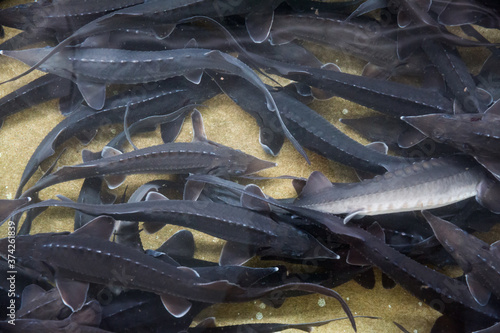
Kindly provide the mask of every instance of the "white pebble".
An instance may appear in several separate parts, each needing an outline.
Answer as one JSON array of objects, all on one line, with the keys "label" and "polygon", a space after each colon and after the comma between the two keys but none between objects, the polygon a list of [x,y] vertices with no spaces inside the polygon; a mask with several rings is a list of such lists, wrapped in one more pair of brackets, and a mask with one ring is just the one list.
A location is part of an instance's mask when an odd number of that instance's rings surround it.
[{"label": "white pebble", "polygon": [[347,109],[343,109],[342,112],[344,115],[348,114],[349,111]]},{"label": "white pebble", "polygon": [[326,305],[326,302],[324,298],[319,298],[318,302],[318,306],[323,307]]},{"label": "white pebble", "polygon": [[266,308],[266,304],[262,303],[259,305],[259,308],[264,309]]},{"label": "white pebble", "polygon": [[263,319],[263,314],[260,312],[259,312],[256,314],[256,318],[259,320]]}]

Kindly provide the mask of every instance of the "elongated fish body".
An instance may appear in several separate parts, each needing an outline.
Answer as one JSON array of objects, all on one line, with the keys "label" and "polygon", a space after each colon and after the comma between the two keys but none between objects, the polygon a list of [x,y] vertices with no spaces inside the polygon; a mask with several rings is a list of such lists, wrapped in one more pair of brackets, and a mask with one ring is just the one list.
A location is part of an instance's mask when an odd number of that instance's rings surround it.
[{"label": "elongated fish body", "polygon": [[382,67],[392,69],[404,63],[397,58],[396,42],[384,36],[381,26],[376,21],[360,20],[362,21],[345,20],[345,17],[329,17],[327,18],[314,15],[289,15],[275,15],[271,32],[271,42],[275,44],[280,44],[297,39],[315,42],[348,53]]},{"label": "elongated fish body", "polygon": [[[345,301],[334,291],[317,285],[302,283],[290,283],[272,287],[254,287],[244,288],[225,280],[211,281],[203,278],[192,268],[175,266],[129,247],[108,241],[113,232],[115,221],[111,217],[101,216],[72,233],[50,233],[16,237],[16,264],[36,270],[54,280],[64,302],[74,311],[81,309],[85,301],[89,283],[118,286],[128,289],[137,289],[154,293],[161,296],[165,308],[173,315],[179,318],[184,316],[192,306],[190,300],[208,303],[231,302],[243,302],[260,298],[271,293],[289,290],[300,290],[308,292],[317,292],[336,298],[341,304],[355,328],[354,319]],[[0,255],[6,259],[8,238],[2,238],[0,242]]]},{"label": "elongated fish body", "polygon": [[109,205],[101,205],[77,203],[67,200],[47,200],[33,205],[28,208],[55,206],[68,207],[93,216],[105,215],[110,216],[118,220],[145,222],[144,229],[148,231],[157,231],[167,224],[172,224],[194,229],[225,240],[234,243],[232,251],[229,247],[222,254],[230,260],[231,252],[238,249],[248,248],[252,250],[248,257],[243,259],[248,260],[255,254],[265,256],[271,255],[299,259],[324,258],[335,259],[339,257],[308,234],[286,223],[277,222],[266,216],[248,209],[219,203],[184,200],[158,200]]},{"label": "elongated fish body", "polygon": [[25,4],[3,9],[0,12],[0,16],[3,25],[19,29],[27,30],[40,29],[48,29],[55,30],[64,34],[70,33],[85,24],[112,11],[122,9],[134,5],[142,3],[144,0],[115,0],[107,1],[91,0],[89,1],[52,1],[43,3],[37,2],[30,4]]},{"label": "elongated fish body", "polygon": [[46,75],[35,80],[13,92],[5,96],[0,99],[0,120],[8,116],[16,113],[22,110],[32,106],[52,99],[64,97],[69,95],[73,87],[71,82],[64,78],[53,75]]},{"label": "elongated fish body", "polygon": [[500,103],[498,101],[483,113],[477,114],[466,114],[444,115],[433,114],[411,117],[402,117],[401,119],[408,123],[429,137],[438,142],[447,144],[462,151],[467,154],[471,155],[500,181],[500,166],[499,162],[500,152]]},{"label": "elongated fish body", "polygon": [[[388,170],[393,170],[410,164],[412,160],[410,159],[387,155],[364,146],[347,136],[316,112],[290,95],[284,89],[271,93],[280,110],[282,118],[286,126],[302,146],[327,158],[359,170],[380,174]],[[225,93],[256,119],[260,127],[260,143],[275,155],[279,152],[283,139],[281,127],[270,119],[269,112],[265,106],[263,98],[259,100],[255,98],[252,92],[255,88],[236,76],[217,81]]]},{"label": "elongated fish body", "polygon": [[357,183],[340,183],[330,184],[324,177],[320,178],[313,174],[310,188],[306,186],[294,204],[306,208],[334,214],[348,214],[347,220],[356,215],[374,215],[425,209],[431,209],[451,204],[477,195],[477,189],[485,174],[479,165],[469,158],[461,156],[455,156],[428,160],[415,163],[409,166]]},{"label": "elongated fish body", "polygon": [[405,115],[409,116],[433,113],[451,113],[453,109],[453,103],[439,93],[428,89],[419,88],[395,82],[348,74],[335,71],[285,63],[267,58],[257,54],[252,53],[252,60],[270,72],[311,86],[331,93],[388,115],[399,117]]},{"label": "elongated fish body", "polygon": [[[435,304],[436,300],[446,300],[445,305],[435,309],[454,318],[460,319],[469,318],[478,326],[492,324],[500,319],[499,304],[497,300],[484,306],[479,305],[470,294],[465,284],[458,280],[447,276],[420,264],[394,249],[385,243],[383,231],[380,226],[366,230],[352,224],[344,224],[341,219],[333,215],[291,204],[271,198],[266,198],[260,195],[256,196],[246,191],[245,195],[250,195],[272,205],[286,210],[296,215],[307,218],[307,220],[295,219],[295,224],[309,227],[313,224],[321,228],[322,237],[325,232],[334,234],[343,242],[350,245],[348,257],[348,263],[359,266],[375,265],[391,278],[424,302],[431,305]],[[203,175],[195,175],[190,179],[216,185],[227,186],[215,177]],[[236,189],[238,188],[229,184],[229,188]],[[352,256],[351,251],[357,254]]]},{"label": "elongated fish body", "polygon": [[459,114],[449,115],[433,114],[411,117],[402,117],[402,119],[419,130],[426,135],[438,142],[447,144],[473,156],[496,157],[500,156],[500,116],[492,113],[487,113],[483,114]]},{"label": "elongated fish body", "polygon": [[487,304],[491,293],[500,298],[500,284],[499,282],[500,272],[499,241],[490,245],[459,228],[452,223],[439,218],[427,212],[423,212],[424,216],[432,228],[438,240],[451,255],[463,270],[465,275],[467,284],[470,291],[475,300],[481,305]]},{"label": "elongated fish body", "polygon": [[89,161],[75,166],[66,166],[45,177],[22,195],[25,197],[46,187],[63,182],[84,178],[109,175],[119,175],[153,173],[180,174],[197,173],[206,173],[218,175],[242,175],[255,172],[275,165],[274,163],[261,160],[229,147],[200,142],[193,142],[189,143],[169,143],[141,149],[134,151],[93,161]]},{"label": "elongated fish body", "polygon": [[100,110],[95,110],[83,105],[78,108],[51,130],[38,146],[25,167],[16,196],[20,197],[23,188],[43,161],[54,154],[57,147],[76,134],[83,131],[88,132],[96,131],[99,127],[107,124],[122,123],[127,105],[130,109],[127,121],[133,123],[145,117],[166,113],[184,105],[200,103],[218,94],[221,90],[208,80],[202,79],[197,89],[192,89],[194,85],[185,80],[175,79],[158,82],[154,87],[148,86],[138,86],[134,88],[144,92],[139,100],[131,100],[128,92],[108,98],[104,108]]},{"label": "elongated fish body", "polygon": [[[135,51],[114,49],[77,47],[64,49],[47,60],[40,68],[41,70],[74,80],[78,86],[88,104],[95,109],[100,109],[104,106],[106,84],[130,84],[152,82],[183,75],[187,77],[193,82],[200,82],[204,69],[210,69],[243,77],[257,87],[266,97],[270,109],[275,109],[274,101],[262,82],[256,74],[247,66],[237,59],[227,54],[217,51],[205,49],[184,49],[157,51]],[[17,51],[2,51],[5,55],[19,60],[31,66],[35,65],[40,60],[51,52],[53,48],[42,48]]]},{"label": "elongated fish body", "polygon": [[206,137],[201,115],[197,109],[191,115],[193,126],[193,142],[187,143],[168,143],[136,150],[123,154],[114,148],[104,147],[102,154],[103,158],[95,160],[90,160],[78,165],[62,167],[55,172],[44,177],[20,196],[27,197],[46,187],[63,182],[83,178],[104,176],[110,188],[117,188],[125,179],[126,175],[131,174],[158,173],[174,174],[203,173],[227,176],[240,176],[250,174],[277,165],[274,163],[265,161],[226,146],[210,141]]}]

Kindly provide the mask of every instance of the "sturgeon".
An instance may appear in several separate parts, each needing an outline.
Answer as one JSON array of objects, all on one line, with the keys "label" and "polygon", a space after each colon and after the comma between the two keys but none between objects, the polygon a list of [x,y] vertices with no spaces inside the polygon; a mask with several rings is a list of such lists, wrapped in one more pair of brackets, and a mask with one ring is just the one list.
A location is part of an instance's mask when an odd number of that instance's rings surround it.
[{"label": "sturgeon", "polygon": [[61,201],[52,199],[33,204],[12,213],[16,215],[28,209],[53,206],[71,208],[93,216],[105,215],[119,220],[145,222],[142,228],[151,233],[156,232],[167,224],[176,225],[194,229],[210,235],[227,241],[220,258],[220,265],[240,265],[249,260],[255,255],[264,256],[273,256],[292,259],[339,259],[338,255],[327,248],[316,239],[308,234],[286,223],[274,220],[269,217],[245,208],[220,203],[183,200],[170,200],[158,193],[152,192],[146,197],[146,201],[109,205],[77,203],[60,196]]},{"label": "sturgeon", "polygon": [[174,174],[183,173],[206,173],[225,176],[240,176],[250,174],[276,165],[275,163],[262,160],[242,152],[208,140],[205,135],[201,114],[197,110],[192,113],[193,129],[193,142],[187,143],[168,143],[141,149],[122,154],[121,152],[112,148],[103,149],[103,159],[88,161],[78,165],[61,167],[55,172],[44,177],[32,187],[23,193],[20,197],[28,197],[49,186],[77,179],[92,177],[103,176],[111,188],[115,188],[122,184],[127,174],[160,173]]},{"label": "sturgeon", "polygon": [[465,156],[451,156],[413,163],[413,164],[358,183],[331,183],[324,175],[317,171],[312,173],[294,205],[333,214],[346,214],[345,223],[355,216],[374,215],[442,207],[475,196],[484,196],[489,194],[479,191],[480,185],[486,182],[485,174],[481,167],[472,159]]},{"label": "sturgeon", "polygon": [[[355,329],[354,318],[348,306],[338,293],[325,287],[304,283],[289,283],[274,287],[253,287],[245,288],[225,280],[210,281],[203,278],[193,269],[186,267],[178,267],[167,263],[128,247],[110,242],[115,223],[111,217],[100,216],[72,233],[51,233],[21,236],[16,237],[16,264],[36,270],[55,281],[64,303],[75,312],[83,307],[87,294],[89,283],[110,284],[125,288],[142,290],[160,295],[165,308],[175,317],[180,318],[187,314],[191,307],[191,300],[209,303],[232,302],[244,302],[257,299],[275,292],[290,290],[301,290],[307,292],[318,292],[326,296],[333,297],[339,301]],[[8,238],[0,239],[0,256],[7,258],[8,254],[7,250]]]}]

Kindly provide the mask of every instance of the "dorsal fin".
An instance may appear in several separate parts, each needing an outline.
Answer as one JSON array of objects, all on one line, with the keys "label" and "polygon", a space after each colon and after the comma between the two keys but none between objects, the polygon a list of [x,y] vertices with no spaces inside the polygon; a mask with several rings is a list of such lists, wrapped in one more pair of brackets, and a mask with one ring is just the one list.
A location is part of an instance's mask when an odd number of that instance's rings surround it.
[{"label": "dorsal fin", "polygon": [[189,275],[193,278],[200,278],[200,277],[199,273],[195,270],[189,267],[183,266],[179,266],[178,269]]},{"label": "dorsal fin", "polygon": [[194,254],[196,247],[194,240],[193,234],[188,230],[180,230],[163,243],[157,250],[165,253],[172,256],[177,256],[192,258]]},{"label": "dorsal fin", "polygon": [[233,242],[228,241],[224,246],[221,252],[219,260],[219,266],[237,265],[241,265],[245,263],[249,260],[256,255],[256,249],[250,245]]},{"label": "dorsal fin", "polygon": [[356,250],[351,246],[348,253],[346,260],[347,263],[351,265],[360,266],[364,266],[371,265],[371,261],[370,263],[361,253]]},{"label": "dorsal fin", "polygon": [[197,48],[199,47],[198,43],[195,38],[191,38],[185,45],[184,48]]},{"label": "dorsal fin", "polygon": [[374,64],[370,62],[364,66],[362,73],[362,76],[365,77],[374,78],[382,80],[384,80],[388,79],[391,75],[390,71],[389,71],[385,68]]},{"label": "dorsal fin", "polygon": [[[250,185],[245,186],[244,191],[240,198],[240,203],[242,207],[250,209],[256,211],[270,212],[271,209],[268,203],[258,199],[253,196],[258,196],[263,198],[267,198],[266,196],[258,186],[253,184],[248,184]],[[247,194],[247,193],[254,194],[251,196]]]},{"label": "dorsal fin", "polygon": [[299,199],[309,195],[312,195],[333,187],[333,185],[326,176],[319,171],[312,172],[307,181],[299,196]]},{"label": "dorsal fin", "polygon": [[[311,92],[314,98],[320,100],[327,100],[335,96],[335,95],[332,91],[328,91],[314,87],[311,87]],[[340,68],[335,64],[331,63],[327,63],[321,66],[321,70],[326,70],[336,72],[341,72]]]},{"label": "dorsal fin", "polygon": [[192,112],[191,116],[193,129],[193,142],[208,142],[205,132],[203,121],[203,119],[200,112],[196,109]]},{"label": "dorsal fin", "polygon": [[105,240],[109,240],[113,232],[115,224],[115,220],[111,217],[107,216],[98,216],[86,224],[82,227],[74,231],[71,235],[80,236],[87,236]]}]

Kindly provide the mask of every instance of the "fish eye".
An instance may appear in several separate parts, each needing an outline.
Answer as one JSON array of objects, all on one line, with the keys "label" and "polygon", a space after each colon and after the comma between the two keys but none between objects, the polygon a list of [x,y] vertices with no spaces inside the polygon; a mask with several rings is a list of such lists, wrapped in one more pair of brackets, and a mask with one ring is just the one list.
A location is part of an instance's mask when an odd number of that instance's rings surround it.
[{"label": "fish eye", "polygon": [[466,152],[472,152],[473,150],[472,146],[471,145],[467,143],[463,143],[462,146],[462,150]]},{"label": "fish eye", "polygon": [[432,132],[432,137],[435,139],[439,141],[441,141],[443,140],[443,136],[444,134],[442,130],[438,128],[434,128]]}]

